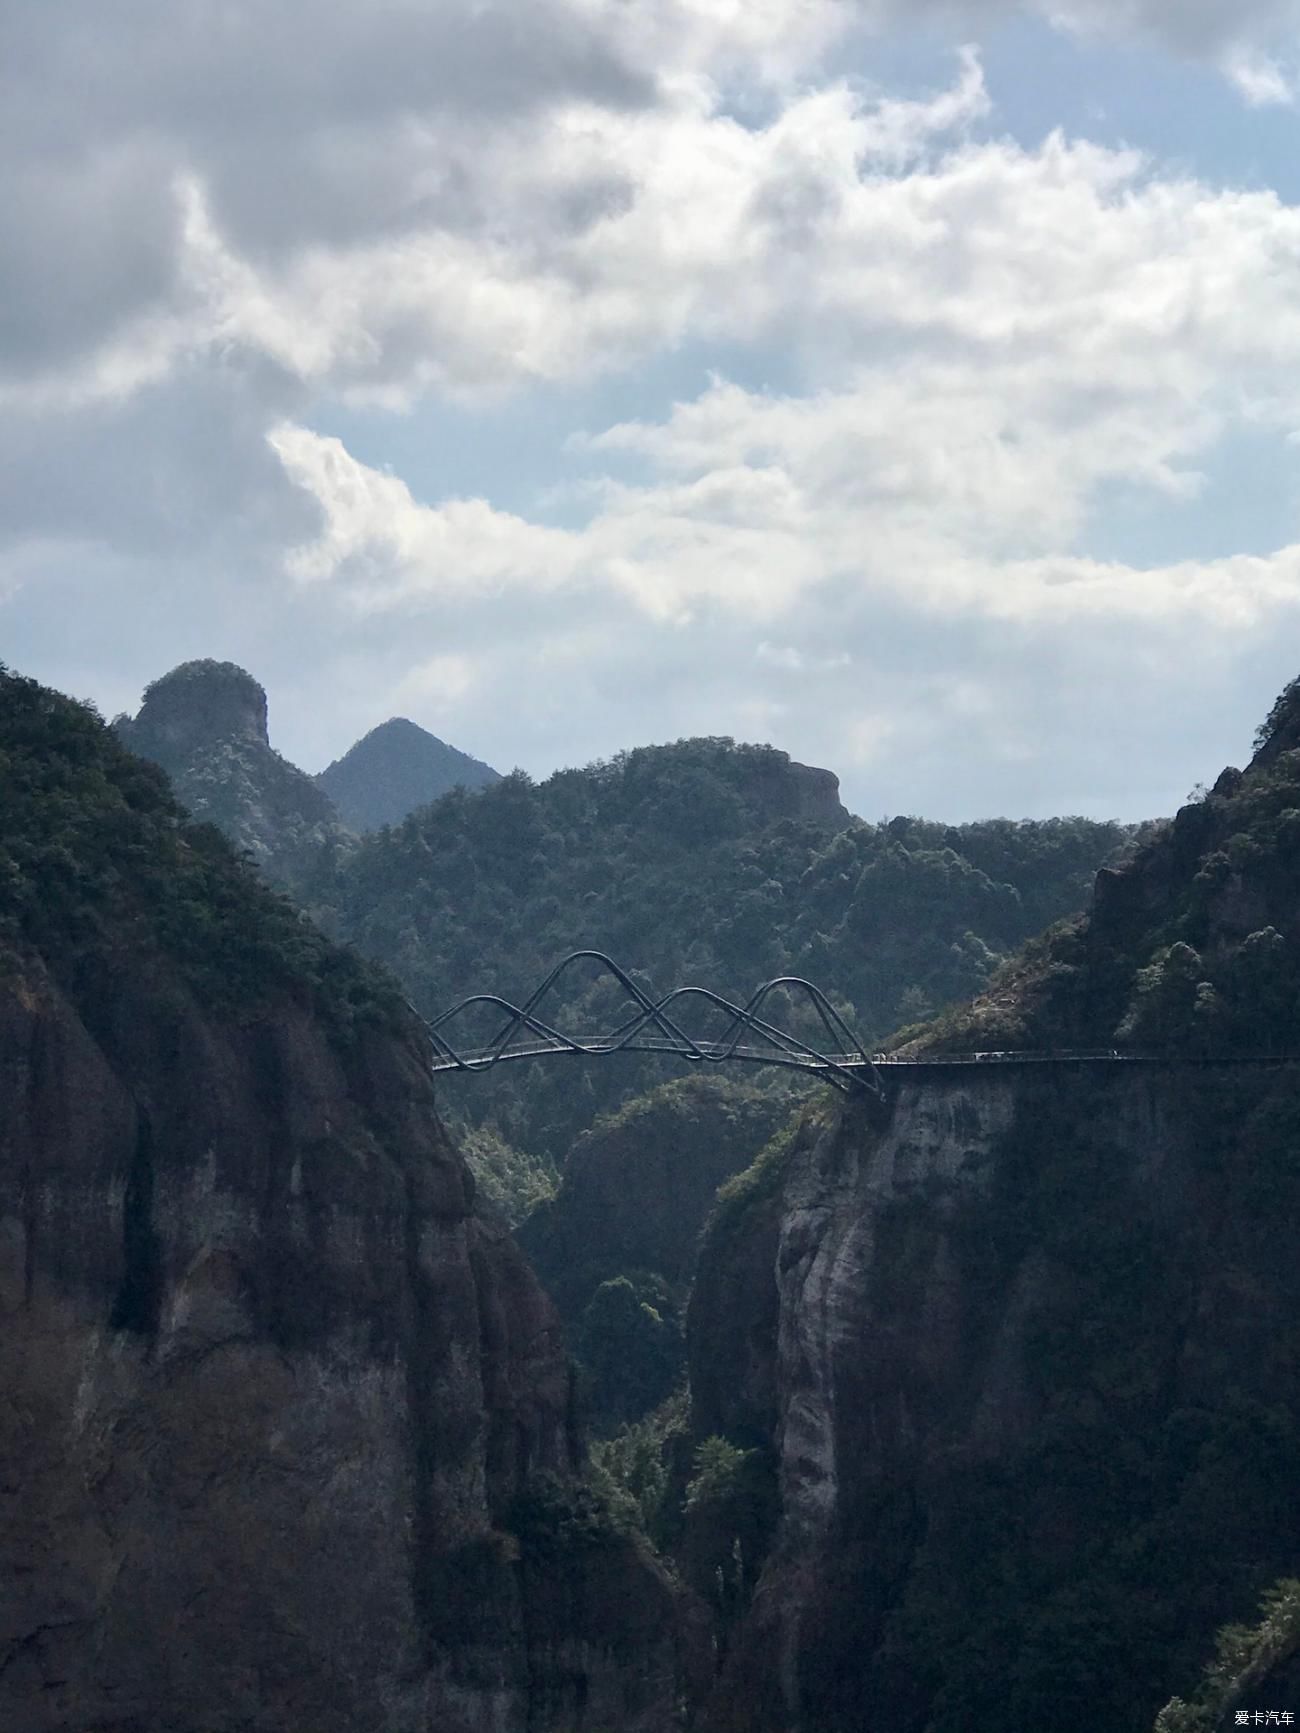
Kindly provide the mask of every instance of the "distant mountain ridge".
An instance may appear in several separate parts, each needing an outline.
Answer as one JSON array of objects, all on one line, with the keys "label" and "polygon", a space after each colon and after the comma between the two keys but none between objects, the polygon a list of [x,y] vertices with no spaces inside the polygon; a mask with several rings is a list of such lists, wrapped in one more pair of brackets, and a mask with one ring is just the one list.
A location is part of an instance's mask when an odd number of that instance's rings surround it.
[{"label": "distant mountain ridge", "polygon": [[117,716],[112,726],[125,747],[165,769],[179,798],[196,819],[213,823],[266,874],[306,900],[355,843],[357,834],[394,824],[457,787],[479,789],[501,780],[494,769],[400,717],[378,726],[316,777],[304,772],[277,752],[269,742],[267,693],[260,683],[238,664],[203,657],[179,665],[146,687],[138,714]]},{"label": "distant mountain ridge", "polygon": [[313,778],[317,786],[329,796],[348,826],[361,833],[392,825],[459,786],[473,791],[501,780],[499,771],[454,747],[406,718],[395,717],[371,730],[346,753]]}]

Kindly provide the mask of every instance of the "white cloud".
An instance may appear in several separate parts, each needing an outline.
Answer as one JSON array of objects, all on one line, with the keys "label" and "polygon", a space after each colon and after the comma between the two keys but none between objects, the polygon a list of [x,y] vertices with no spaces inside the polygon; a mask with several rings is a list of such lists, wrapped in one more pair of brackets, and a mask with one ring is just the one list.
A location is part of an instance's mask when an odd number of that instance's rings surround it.
[{"label": "white cloud", "polygon": [[1171,5],[1166,0],[1034,0],[1035,8],[1061,27],[1083,32],[1127,35],[1140,31],[1192,54],[1217,55],[1243,44],[1272,39],[1280,31],[1294,30],[1300,14],[1294,0],[1187,0]]},{"label": "white cloud", "polygon": [[1287,74],[1275,58],[1258,52],[1238,51],[1228,57],[1225,67],[1228,76],[1251,107],[1291,106],[1297,97],[1294,77]]},{"label": "white cloud", "polygon": [[[895,28],[921,18],[970,30],[995,24],[1017,11],[1042,17],[1058,29],[1083,38],[1146,40],[1186,56],[1215,63],[1232,78],[1237,64],[1256,62],[1261,70],[1268,56],[1288,44],[1293,50],[1300,38],[1300,4],[1293,0],[1149,0],[862,0],[862,12],[879,29]],[[1248,82],[1240,88],[1254,101]]]},{"label": "white cloud", "polygon": [[341,576],[361,605],[390,605],[416,594],[435,599],[450,592],[469,590],[481,595],[515,582],[548,589],[569,579],[575,567],[573,537],[529,524],[476,499],[452,501],[435,508],[418,505],[401,479],[370,469],[353,458],[339,441],[284,423],[271,431],[267,439],[291,479],[318,503],[324,516],[323,534],[291,555],[288,569],[304,583]]},{"label": "white cloud", "polygon": [[[1007,524],[944,514],[943,483],[957,476],[962,497],[970,485],[957,456],[913,472],[910,452],[901,454],[898,485],[872,490],[871,477],[824,472],[823,427],[794,417],[778,464],[714,471],[693,481],[608,489],[605,506],[583,531],[558,530],[495,510],[482,499],[420,505],[398,479],[366,469],[334,441],[288,426],[273,434],[274,447],[297,483],[318,501],[327,524],[323,535],[294,554],[293,569],[305,581],[335,580],[357,608],[418,610],[440,604],[450,595],[552,592],[559,588],[615,593],[656,622],[686,624],[700,608],[720,609],[751,622],[790,617],[810,594],[833,585],[926,616],[962,614],[1034,625],[1192,617],[1226,630],[1255,628],[1270,612],[1300,601],[1300,545],[1265,556],[1235,556],[1140,568],[1059,551],[1020,558],[1006,555]],[[802,650],[763,639],[754,652],[757,662],[788,671],[849,665],[845,654],[810,663]],[[1013,529],[1021,524],[1021,479],[1010,486]],[[752,406],[747,394],[725,391],[738,419]],[[999,498],[995,479],[979,508],[992,520]],[[835,409],[849,416],[863,405],[853,398]],[[1036,516],[1028,523],[1032,539],[1043,540]],[[760,424],[768,405],[751,403]]]},{"label": "white cloud", "polygon": [[[902,169],[939,137],[985,117],[989,101],[970,50],[957,85],[929,101],[858,103],[817,70],[855,11],[841,0],[542,0],[522,11],[458,0],[431,9],[378,0],[364,18],[333,0],[279,0],[265,9],[179,0],[161,32],[151,0],[128,0],[110,11],[87,0],[16,16],[0,82],[5,147],[0,185],[8,241],[0,279],[8,314],[0,338],[0,387],[34,405],[127,396],[194,357],[246,346],[314,385],[395,403],[431,390],[476,391],[613,364],[725,323],[731,338],[754,336],[800,274],[798,259],[837,226],[862,169]],[[1294,0],[1231,7],[1213,0],[1172,7],[1155,0],[1056,0],[1050,14],[1062,27],[1161,30],[1220,55],[1251,102],[1285,101],[1293,86],[1272,41],[1300,20]],[[761,92],[773,123],[757,133],[726,118],[720,100],[732,87]],[[1001,8],[975,0],[937,10],[978,24]]]},{"label": "white cloud", "polygon": [[791,645],[774,645],[764,640],[759,643],[755,652],[755,661],[768,667],[799,675],[819,674],[850,666],[853,658],[847,651],[826,655],[811,655]]},{"label": "white cloud", "polygon": [[440,710],[460,704],[480,682],[482,671],[477,660],[463,653],[447,652],[433,656],[411,668],[396,685],[391,694],[393,704],[399,709],[412,705]]},{"label": "white cloud", "polygon": [[[367,605],[413,603],[456,586],[605,589],[629,598],[650,618],[683,623],[710,608],[775,621],[816,588],[842,580],[930,615],[947,608],[1023,618],[1187,612],[1229,620],[1256,616],[1294,581],[1288,555],[1262,565],[1230,560],[1142,573],[1090,563],[1082,539],[1101,489],[1118,483],[1178,502],[1197,493],[1200,463],[1226,429],[1244,420],[1286,431],[1300,414],[1300,214],[1269,193],[1220,192],[1191,180],[1161,180],[1139,156],[1052,137],[1032,152],[1005,141],[932,145],[903,173],[879,167],[879,113],[840,88],[796,100],[761,131],[702,113],[653,123],[693,139],[690,175],[666,151],[648,168],[638,200],[589,237],[588,322],[702,331],[784,332],[810,369],[838,382],[797,396],[750,391],[721,379],[660,421],[628,421],[575,443],[589,461],[636,458],[647,467],[643,480],[605,480],[585,528],[562,531],[495,510],[486,500],[418,504],[398,479],[377,475],[304,427],[282,426],[272,440],[293,479],[320,502],[326,532],[294,557],[299,575],[334,576]],[[918,137],[978,110],[982,88],[970,61],[950,102],[915,105]],[[775,188],[794,178],[814,244],[792,249]]]},{"label": "white cloud", "polygon": [[862,118],[858,152],[861,161],[887,168],[902,169],[922,155],[935,138],[959,132],[989,115],[992,109],[976,47],[968,45],[959,49],[960,77],[954,86],[928,100],[880,100]]},{"label": "white cloud", "polygon": [[[1139,566],[1091,558],[1088,531],[1106,489],[1120,485],[1175,505],[1194,496],[1221,438],[1242,425],[1284,432],[1300,422],[1300,213],[1270,193],[1222,191],[1126,153],[1056,136],[1032,150],[998,138],[976,52],[961,51],[950,88],[920,99],[870,91],[833,56],[855,9],[832,0],[542,0],[533,6],[275,0],[260,8],[177,0],[162,31],[150,0],[18,9],[0,78],[1,402],[0,506],[16,549],[0,584],[63,538],[68,562],[135,558],[175,572],[174,616],[222,561],[252,575],[242,596],[348,642],[353,716],[364,672],[379,666],[412,705],[451,705],[486,731],[527,697],[547,750],[568,751],[575,717],[644,715],[625,740],[695,727],[801,727],[797,675],[833,715],[822,756],[878,767],[966,732],[992,762],[1013,759],[1037,698],[1157,654],[1197,668],[1221,645],[1257,643],[1294,615],[1297,551]],[[403,410],[429,399],[480,403],[711,347],[780,360],[783,393],[716,382],[663,415],[636,407],[570,447],[594,478],[589,521],[560,529],[485,497],[429,497],[317,430],[320,399]],[[1288,100],[1296,7],[1063,0],[1051,10],[1061,28],[1153,33],[1227,67],[1248,102]],[[1005,8],[974,1],[934,9],[970,35]],[[266,576],[288,553],[289,595]],[[1015,644],[1028,671],[998,661]]]},{"label": "white cloud", "polygon": [[274,0],[262,7],[177,0],[162,17],[155,0],[125,0],[110,11],[90,0],[68,0],[57,8],[27,8],[9,17],[0,80],[0,213],[5,217],[0,385],[45,386],[58,400],[133,392],[196,349],[247,343],[317,381],[408,393],[459,380],[453,353],[469,327],[477,341],[464,376],[482,384],[486,353],[503,355],[488,371],[499,380],[547,372],[544,329],[577,289],[548,259],[636,189],[604,160],[605,133],[620,118],[702,110],[730,85],[772,93],[814,63],[843,21],[835,0],[538,0],[527,8],[459,0],[430,7],[376,0],[361,13],[334,0]]}]

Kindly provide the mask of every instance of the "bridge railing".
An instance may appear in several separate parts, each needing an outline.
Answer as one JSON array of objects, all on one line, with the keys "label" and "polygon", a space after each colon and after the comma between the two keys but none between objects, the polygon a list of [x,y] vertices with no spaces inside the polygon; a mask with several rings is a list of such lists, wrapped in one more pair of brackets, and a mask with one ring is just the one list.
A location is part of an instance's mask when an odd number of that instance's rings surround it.
[{"label": "bridge railing", "polygon": [[[571,954],[556,965],[522,1005],[515,1005],[497,994],[476,994],[462,1000],[426,1024],[435,1049],[435,1071],[481,1071],[509,1059],[539,1057],[550,1052],[599,1057],[618,1052],[670,1053],[694,1063],[765,1062],[817,1073],[841,1088],[883,1092],[874,1061],[821,990],[800,977],[779,977],[764,984],[741,1006],[710,989],[683,985],[656,1001],[605,953],[585,949]],[[603,1035],[574,1035],[557,1028],[541,1015],[541,1007],[571,967],[592,962],[621,986],[633,1007],[624,1021]],[[831,1050],[823,1051],[774,1024],[762,1011],[777,991],[801,997],[826,1032]],[[468,1053],[458,1050],[448,1034],[458,1021],[485,1008],[502,1014],[498,1031],[486,1044]],[[687,1004],[702,1005],[723,1019],[719,1036],[711,1040],[689,1034],[680,1018]]]},{"label": "bridge railing", "polygon": [[[883,1100],[886,1076],[904,1069],[991,1065],[1032,1065],[1072,1063],[1224,1063],[1188,1055],[1113,1047],[1081,1049],[994,1050],[914,1056],[867,1051],[823,992],[802,977],[783,976],[764,983],[742,1006],[707,988],[682,985],[657,1000],[603,952],[583,949],[562,959],[521,1006],[493,993],[470,995],[425,1024],[434,1048],[434,1072],[478,1073],[504,1062],[562,1054],[598,1058],[617,1053],[672,1055],[696,1066],[734,1062],[772,1064],[815,1075],[845,1091],[863,1090]],[[542,1014],[546,1002],[572,967],[591,963],[621,987],[631,1007],[621,1023],[603,1033],[574,1035],[557,1027]],[[764,1014],[770,999],[779,992],[796,997],[821,1025],[828,1041],[824,1050],[783,1029]],[[486,1008],[501,1019],[491,1039],[464,1052],[455,1046],[450,1033],[459,1023]],[[689,1033],[682,1019],[687,1007],[702,1008],[720,1019],[719,1034],[711,1039]],[[1295,1063],[1284,1056],[1238,1056],[1231,1063]]]}]

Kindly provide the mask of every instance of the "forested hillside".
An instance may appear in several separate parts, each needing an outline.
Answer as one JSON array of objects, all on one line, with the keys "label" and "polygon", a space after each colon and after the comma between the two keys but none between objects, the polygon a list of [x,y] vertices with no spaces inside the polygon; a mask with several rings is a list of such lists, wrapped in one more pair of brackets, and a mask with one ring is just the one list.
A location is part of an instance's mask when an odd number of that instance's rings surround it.
[{"label": "forested hillside", "polygon": [[[329,930],[390,968],[426,1016],[475,991],[521,1002],[559,959],[577,948],[607,951],[653,996],[690,981],[742,1001],[773,975],[805,975],[823,987],[869,1045],[882,1041],[893,1027],[975,993],[1013,949],[1052,920],[1083,906],[1098,867],[1132,844],[1125,827],[1077,819],[950,826],[904,817],[873,824],[854,819],[839,802],[837,778],[774,749],[709,738],[635,751],[534,784],[520,772],[475,792],[461,786],[394,827],[356,841],[341,830],[321,789],[268,746],[265,692],[251,676],[227,663],[186,664],[149,687],[138,719],[118,723],[119,735],[169,769],[180,797],[292,886]],[[571,1347],[586,1370],[589,1411],[599,1425],[638,1417],[668,1389],[682,1368],[681,1322],[692,1277],[695,1245],[718,1184],[747,1163],[810,1088],[806,1080],[766,1066],[684,1080],[679,1061],[633,1056],[585,1063],[564,1059],[501,1067],[489,1077],[444,1079],[439,1094],[488,1207],[522,1231],[563,1311]],[[393,724],[375,732],[334,769],[377,800],[410,796],[422,776],[445,767],[441,745]],[[570,974],[544,1014],[575,1031],[609,1030],[626,1014],[621,988],[591,968]],[[772,1004],[774,1017],[814,1043],[823,1035],[791,1002]],[[453,1031],[465,1047],[496,1032],[493,1012]],[[657,1220],[676,1248],[671,1257],[648,1230]]]},{"label": "forested hillside", "polygon": [[[476,791],[461,786],[394,827],[357,841],[342,830],[321,788],[270,749],[265,691],[232,664],[186,663],[149,687],[139,717],[118,722],[118,735],[169,770],[180,797],[291,886],[331,932],[390,968],[426,1016],[475,991],[521,1002],[559,959],[577,948],[608,951],[654,996],[691,981],[743,1002],[764,979],[791,973],[816,980],[870,1045],[900,1024],[975,993],[1014,948],[1053,919],[1082,907],[1098,867],[1132,844],[1127,828],[1079,819],[949,826],[905,817],[865,824],[841,806],[836,778],[773,749],[709,738],[638,750],[534,784],[521,772]],[[583,1064],[568,1059],[504,1066],[487,1078],[445,1078],[439,1093],[488,1206],[523,1231],[561,1305],[597,1421],[633,1418],[660,1396],[682,1366],[680,1322],[693,1271],[694,1247],[719,1182],[747,1164],[810,1086],[780,1069],[728,1067],[724,1077],[682,1079],[680,1062],[633,1056]],[[373,733],[334,768],[350,789],[395,812],[448,763],[440,742],[395,722]],[[544,1014],[584,1033],[613,1028],[627,1011],[620,988],[590,968],[570,974]],[[772,1003],[774,1017],[815,1043],[823,1034],[790,1003]],[[468,1047],[496,1032],[496,1013],[453,1032]],[[671,1258],[645,1232],[660,1219],[677,1249]]]},{"label": "forested hillside", "polygon": [[358,958],[329,944],[293,904],[240,864],[228,840],[214,824],[191,822],[159,768],[130,753],[90,710],[0,666],[0,703],[3,713],[0,770],[4,825],[0,845],[0,945],[34,946],[69,991],[107,992],[127,957],[142,964],[145,944],[215,1010],[253,1013],[274,996],[295,992],[329,1020],[390,1019],[402,1011],[395,985]]},{"label": "forested hillside", "polygon": [[[1005,956],[1046,924],[1083,905],[1098,867],[1130,846],[1128,828],[1079,818],[950,826],[902,817],[874,824],[849,819],[813,773],[773,749],[708,738],[635,751],[534,784],[518,773],[477,794],[455,792],[388,833],[368,838],[341,865],[318,911],[330,928],[394,970],[427,1015],[472,992],[495,992],[517,1004],[568,951],[589,947],[610,953],[654,993],[691,981],[743,1000],[765,979],[788,973],[807,976],[827,991],[868,1041],[979,990]],[[482,1081],[447,1086],[448,1106],[493,1119],[505,1138],[558,1162],[597,1113],[675,1073],[657,1062],[628,1059],[580,1067],[572,1062],[514,1066]],[[618,1022],[622,1003],[612,984],[595,982],[554,1007],[576,1027],[595,1031]]]},{"label": "forested hillside", "polygon": [[578,1723],[668,1733],[683,1687],[676,1591],[636,1541],[616,1529],[589,1488],[557,1319],[510,1236],[478,1214],[474,1187],[437,1114],[422,1030],[389,980],[328,942],[209,826],[189,822],[156,767],[130,755],[91,710],[0,669],[0,1580],[0,1726],[8,1733],[260,1728],[267,1733],[397,1733],[504,1728],[569,1733]]},{"label": "forested hillside", "polygon": [[[1133,828],[1076,818],[947,825],[906,817],[866,824],[845,811],[833,773],[794,763],[781,751],[715,737],[635,750],[534,783],[520,771],[506,779],[407,723],[385,723],[318,779],[309,778],[269,746],[266,692],[242,668],[209,660],[185,663],[150,685],[138,716],[116,719],[120,739],[167,770],[178,798],[287,887],[330,933],[390,967],[426,1016],[471,992],[494,992],[517,1003],[571,950],[606,950],[654,994],[691,981],[743,1001],[766,978],[793,972],[823,987],[868,1043],[980,991],[1006,957],[1035,932],[1082,907],[1098,868],[1130,847]],[[451,1083],[445,1093],[453,1118],[481,1128],[470,1158],[510,1217],[521,1217],[595,1117],[678,1073],[672,1063],[630,1059],[598,1066],[516,1066],[485,1084]],[[623,1004],[611,984],[571,975],[551,1010],[593,1032],[618,1022]],[[398,825],[356,841],[324,791],[336,784],[356,825],[381,824],[453,776],[460,784]],[[769,1074],[745,1085],[782,1095],[786,1082]]]},{"label": "forested hillside", "polygon": [[1300,1001],[1300,682],[1293,682],[1278,700],[1257,736],[1255,757],[1247,770],[1225,769],[1207,792],[1190,802],[1121,869],[1100,872],[1093,907],[1038,939],[997,975],[973,1004],[916,1033],[917,1047],[1120,1047],[1201,1053],[1295,1053]]},{"label": "forested hillside", "polygon": [[[1006,1047],[1139,1049],[1147,1062],[919,1067],[896,1073],[882,1122],[848,1104],[802,1126],[726,1187],[702,1246],[687,1319],[690,1407],[615,1437],[605,1457],[704,1594],[711,1574],[721,1678],[702,1721],[711,1733],[860,1733],[864,1706],[896,1732],[1150,1733],[1210,1733],[1284,1709],[1295,1686],[1300,1275],[1287,1230],[1300,1212],[1300,1067],[1300,682],[1273,707],[1247,770],[1230,770],[1100,881],[1088,912],[1024,948],[977,1001],[915,1034],[912,1052]],[[680,1490],[683,1457],[723,1482],[707,1529]]]}]

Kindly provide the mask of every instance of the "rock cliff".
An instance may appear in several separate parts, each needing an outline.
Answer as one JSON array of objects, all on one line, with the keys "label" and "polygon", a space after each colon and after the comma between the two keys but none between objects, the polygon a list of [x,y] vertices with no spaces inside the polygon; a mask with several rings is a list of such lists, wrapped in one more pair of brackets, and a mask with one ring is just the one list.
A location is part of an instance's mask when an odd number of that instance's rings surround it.
[{"label": "rock cliff", "polygon": [[557,1733],[604,1726],[657,1733],[671,1725],[677,1691],[677,1614],[667,1582],[585,1490],[557,1319],[512,1240],[476,1216],[472,1183],[437,1119],[421,1032],[383,981],[323,942],[287,904],[257,883],[208,829],[188,826],[151,768],[131,759],[86,711],[0,671],[0,1419],[0,1725],[9,1733],[243,1733]]},{"label": "rock cliff", "polygon": [[853,817],[839,799],[839,778],[831,770],[808,766],[792,760],[783,752],[772,750],[754,764],[751,781],[746,791],[758,811],[770,822],[788,819],[822,826],[837,832],[853,822]]},{"label": "rock cliff", "polygon": [[[688,1326],[695,1431],[766,1451],[780,1484],[780,1517],[745,1606],[714,1609],[722,1664],[704,1723],[712,1733],[913,1733],[1148,1732],[1163,1704],[1192,1684],[1220,1626],[1247,1618],[1273,1583],[1296,1575],[1300,1541],[1293,1472],[1300,1455],[1300,1267],[1288,1239],[1300,1198],[1300,682],[1274,705],[1246,771],[1229,770],[1118,866],[1101,869],[1090,910],[1029,944],[973,1003],[914,1033],[907,1049],[925,1068],[893,1072],[886,1124],[859,1108],[805,1124],[780,1161],[760,1165],[725,1197],[707,1238]],[[999,1048],[984,1065],[945,1055]]]},{"label": "rock cliff", "polygon": [[533,1212],[517,1231],[520,1242],[565,1318],[576,1318],[600,1282],[626,1272],[653,1273],[684,1299],[693,1276],[699,1236],[720,1184],[747,1165],[792,1111],[788,1094],[762,1095],[722,1076],[683,1077],[637,1098],[584,1133],[571,1150],[557,1195]]},{"label": "rock cliff", "polygon": [[237,665],[204,659],[183,664],[147,687],[139,714],[115,719],[115,728],[126,747],[165,769],[180,800],[197,820],[215,823],[238,849],[247,851],[270,878],[303,895],[354,839],[325,791],[270,746],[267,728],[267,697],[261,685]]},{"label": "rock cliff", "polygon": [[710,1231],[689,1322],[696,1435],[719,1434],[773,1453],[782,1496],[779,1526],[748,1608],[722,1642],[722,1673],[702,1723],[713,1733],[923,1733],[927,1729],[1147,1733],[1161,1704],[1192,1678],[1217,1626],[1245,1611],[1300,1555],[1293,1477],[1300,1432],[1300,1276],[1282,1224],[1300,1207],[1300,1076],[1294,1066],[1206,1067],[1174,1061],[1144,1066],[943,1067],[899,1088],[886,1128],[853,1110],[803,1128],[780,1163],[721,1210]]}]

